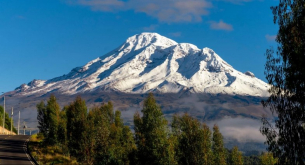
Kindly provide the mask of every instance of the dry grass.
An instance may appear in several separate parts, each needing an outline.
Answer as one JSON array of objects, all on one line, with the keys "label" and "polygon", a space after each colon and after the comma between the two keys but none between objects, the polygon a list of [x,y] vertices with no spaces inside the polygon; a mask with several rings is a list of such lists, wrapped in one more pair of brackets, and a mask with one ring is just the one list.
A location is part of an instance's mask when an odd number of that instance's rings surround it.
[{"label": "dry grass", "polygon": [[[3,127],[0,126],[0,134],[4,134],[4,135],[16,135],[17,134],[6,129],[4,129],[4,131],[3,131]],[[3,133],[4,132],[4,133]]]},{"label": "dry grass", "polygon": [[43,139],[43,137],[39,136],[37,136],[37,134],[31,136],[29,144],[29,149],[33,157],[39,164],[48,165],[56,165],[54,164],[61,165],[78,165],[78,164],[75,159],[71,158],[67,155],[63,154],[62,150],[60,147],[56,146],[46,146],[42,143]]}]

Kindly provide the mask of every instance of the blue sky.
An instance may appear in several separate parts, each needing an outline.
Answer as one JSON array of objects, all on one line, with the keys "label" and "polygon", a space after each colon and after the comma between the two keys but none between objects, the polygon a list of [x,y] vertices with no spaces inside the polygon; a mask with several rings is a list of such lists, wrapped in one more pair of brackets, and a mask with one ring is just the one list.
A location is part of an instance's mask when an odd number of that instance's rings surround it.
[{"label": "blue sky", "polygon": [[25,0],[2,0],[0,4],[0,92],[5,92],[13,90],[17,87],[34,79],[41,79],[45,80],[66,74],[75,67],[81,66],[119,46],[129,37],[142,32],[155,32],[179,42],[191,43],[201,48],[208,47],[212,49],[236,69],[242,72],[251,71],[259,78],[265,81],[264,75],[265,51],[271,46],[276,46],[274,39],[277,32],[278,26],[273,24],[273,16],[269,6],[277,5],[278,0]]}]

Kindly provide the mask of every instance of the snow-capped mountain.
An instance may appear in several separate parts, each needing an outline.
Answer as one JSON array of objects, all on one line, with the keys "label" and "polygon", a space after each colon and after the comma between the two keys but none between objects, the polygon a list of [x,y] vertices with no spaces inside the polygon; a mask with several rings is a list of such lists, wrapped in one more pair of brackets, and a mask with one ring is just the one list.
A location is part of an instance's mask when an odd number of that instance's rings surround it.
[{"label": "snow-capped mountain", "polygon": [[102,56],[87,63],[86,65],[72,69],[70,73],[62,76],[45,81],[41,80],[34,80],[15,89],[14,94],[21,95],[44,94],[50,92],[58,92],[64,94],[72,94],[95,91],[95,90],[112,91],[117,91],[125,93],[133,93],[137,94],[150,92],[169,93],[177,93],[181,92],[222,94],[260,96],[263,97],[268,95],[268,84],[258,79],[250,72],[242,73],[236,70],[211,49],[207,48],[199,49],[194,45],[186,43],[179,43],[155,33],[143,33],[129,38],[118,48]]}]

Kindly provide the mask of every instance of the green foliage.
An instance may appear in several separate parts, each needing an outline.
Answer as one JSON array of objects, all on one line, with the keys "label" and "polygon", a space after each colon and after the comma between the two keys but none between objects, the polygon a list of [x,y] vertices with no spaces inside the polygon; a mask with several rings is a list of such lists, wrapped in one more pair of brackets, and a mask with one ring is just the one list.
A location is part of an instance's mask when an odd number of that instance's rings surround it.
[{"label": "green foliage", "polygon": [[[120,111],[113,112],[113,104],[110,102],[99,107],[93,107],[87,115],[87,108],[85,102],[81,97],[77,97],[75,101],[68,106],[64,107],[62,111],[59,114],[58,136],[57,136],[60,147],[60,150],[62,154],[67,156],[69,152],[69,155],[77,159],[80,164],[96,164],[125,165],[134,164],[136,147],[134,141],[132,133],[129,127],[124,125],[122,120]],[[48,143],[45,147],[51,147]],[[61,161],[53,163],[60,163]]]},{"label": "green foliage", "polygon": [[252,156],[243,156],[244,164],[247,165],[261,165],[261,161],[259,156],[255,155],[250,155]]},{"label": "green foliage", "polygon": [[60,145],[64,154],[67,155],[68,155],[68,150],[67,143],[68,145],[67,136],[67,119],[66,112],[68,107],[66,107],[68,106],[64,107],[62,111],[60,111],[59,116],[58,126],[57,141]]},{"label": "green foliage", "polygon": [[178,141],[178,146],[176,152],[178,156],[178,160],[179,164],[192,165],[208,165],[212,164],[212,160],[211,141],[211,133],[207,125],[203,125],[197,120],[191,117],[187,114],[180,117],[175,115],[173,119],[172,126],[173,135],[177,137]]},{"label": "green foliage", "polygon": [[95,113],[94,115],[92,112],[90,112],[84,122],[84,131],[82,135],[82,140],[81,138],[79,142],[80,144],[80,152],[82,156],[82,159],[77,159],[82,163],[87,164],[89,165],[94,163],[95,152],[96,144],[96,139],[99,137],[96,137],[95,127],[93,118],[94,118]]},{"label": "green foliage", "polygon": [[97,164],[110,164],[114,165],[127,164],[131,163],[130,159],[132,154],[136,148],[132,134],[130,129],[128,126],[124,126],[123,121],[121,118],[121,112],[119,111],[114,112],[112,102],[107,102],[109,103],[102,105],[100,108],[96,108],[91,111],[92,114],[94,114],[96,125],[98,141],[97,142],[97,146],[98,153],[96,154],[96,158]]},{"label": "green foliage", "polygon": [[157,104],[151,92],[148,97],[144,102],[142,113],[144,114],[141,118],[139,113],[136,113],[134,116],[135,141],[137,145],[138,149],[137,155],[139,164],[154,165],[161,164],[165,165],[170,163],[175,160],[170,160],[170,158],[174,158],[170,154],[170,145],[168,139],[167,140],[168,132],[166,127],[167,125],[167,121],[164,117],[162,112],[160,108]]},{"label": "green foliage", "polygon": [[82,100],[80,96],[78,96],[75,101],[68,106],[66,111],[67,121],[67,133],[68,145],[69,151],[71,155],[76,157],[79,161],[83,161],[84,156],[82,152],[82,148],[81,148],[84,142],[86,142],[84,137],[86,128],[85,124],[87,117],[87,108],[84,100]]},{"label": "green foliage", "polygon": [[30,137],[30,140],[28,144],[28,150],[31,154],[34,159],[39,163],[37,164],[49,165],[53,165],[57,164],[64,165],[77,165],[80,163],[77,163],[75,159],[67,156],[67,155],[62,154],[63,152],[62,150],[55,145],[52,146],[44,143],[44,138],[42,134],[40,132],[39,134],[35,134]]},{"label": "green foliage", "polygon": [[104,105],[100,107],[94,107],[89,113],[89,114],[88,118],[94,123],[92,129],[94,130],[92,131],[93,135],[91,136],[97,137],[96,140],[95,148],[96,150],[95,156],[94,156],[96,161],[100,164],[106,164],[108,163],[109,155],[108,157],[109,143],[108,138],[110,134],[110,130],[109,129],[110,125],[109,120],[106,119],[106,115],[107,117],[108,115],[102,113],[102,107],[106,105]]},{"label": "green foliage", "polygon": [[52,94],[47,102],[46,108],[47,120],[49,125],[48,126],[48,135],[46,139],[47,143],[51,145],[55,145],[57,142],[58,127],[59,117],[60,108],[58,102],[57,104],[56,97],[53,95]]},{"label": "green foliage", "polygon": [[128,126],[124,126],[123,121],[121,118],[121,112],[116,110],[115,115],[115,122],[110,125],[110,133],[109,140],[111,144],[110,145],[109,151],[111,159],[110,164],[118,164],[116,165],[123,164],[130,164],[129,158],[133,155],[130,155],[133,153],[136,148],[132,134],[129,127]]},{"label": "green foliage", "polygon": [[43,101],[42,101],[36,105],[37,109],[37,116],[39,132],[43,134],[44,137],[47,137],[48,135],[48,127],[49,123],[47,117],[46,107]]},{"label": "green foliage", "polygon": [[277,51],[275,56],[273,48],[266,51],[267,61],[265,67],[265,72],[266,78],[271,87],[269,90],[270,96],[267,101],[262,102],[264,106],[269,108],[277,117],[275,121],[275,127],[264,118],[261,130],[262,134],[266,136],[266,144],[268,144],[268,151],[272,152],[274,156],[279,157],[279,164],[305,164],[304,160],[305,154],[305,131],[304,127],[305,115],[305,69],[304,65],[305,61],[305,0],[279,0],[279,6],[271,7],[274,17],[274,23],[279,24],[279,29],[276,40],[278,43]]},{"label": "green foliage", "polygon": [[[132,165],[136,164],[159,165],[201,165],[226,164],[226,150],[223,145],[223,138],[216,124],[213,129],[213,136],[208,126],[191,117],[187,114],[180,116],[174,116],[171,126],[170,132],[167,123],[160,108],[151,93],[144,102],[141,118],[140,113],[135,113],[134,117],[135,133],[133,134],[129,127],[125,125],[121,117],[121,111],[114,111],[112,101],[100,106],[94,106],[87,114],[87,107],[85,102],[79,95],[70,105],[66,106],[60,112],[55,96],[51,96],[46,105],[42,101],[37,105],[38,117],[40,132],[39,136],[34,136],[37,141],[35,148],[39,151],[34,154],[45,164],[59,164],[63,163],[74,164],[103,165]],[[237,165],[243,164],[242,155],[235,147],[231,152],[228,164]],[[50,138],[55,138],[56,143],[50,143]],[[55,137],[52,131],[56,133]],[[43,139],[43,143],[39,141]]]},{"label": "green foliage", "polygon": [[176,165],[180,164],[177,162],[179,161],[178,152],[179,152],[177,146],[178,148],[178,140],[177,136],[173,135],[175,134],[170,134],[168,138],[169,148],[169,154],[170,152],[169,157],[170,163],[168,163],[172,165]]},{"label": "green foliage", "polygon": [[[13,124],[12,118],[10,118],[8,113],[6,110],[5,115],[5,121],[4,125],[5,123],[5,128],[10,131],[11,129],[11,124],[12,126],[12,132],[17,133],[17,131]],[[4,109],[1,105],[0,108],[0,124],[2,128],[3,125],[3,115]]]},{"label": "green foliage", "polygon": [[47,144],[54,145],[57,143],[57,139],[59,122],[59,115],[60,109],[59,105],[56,100],[56,97],[52,94],[48,100],[46,105],[43,101],[42,101],[36,105],[37,109],[37,114],[38,126],[39,130],[44,136],[45,137],[44,142]]},{"label": "green foliage", "polygon": [[273,154],[268,152],[265,152],[267,153],[263,153],[260,157],[261,163],[261,165],[275,165],[278,161],[278,159],[273,157]]},{"label": "green foliage", "polygon": [[226,165],[226,151],[224,147],[223,140],[223,138],[219,130],[219,127],[216,125],[214,125],[213,130],[213,136],[212,140],[213,142],[212,147],[214,158],[214,164],[217,165]]},{"label": "green foliage", "polygon": [[243,165],[244,163],[242,153],[237,149],[239,148],[235,146],[235,148],[234,146],[230,154],[229,164],[232,165]]}]

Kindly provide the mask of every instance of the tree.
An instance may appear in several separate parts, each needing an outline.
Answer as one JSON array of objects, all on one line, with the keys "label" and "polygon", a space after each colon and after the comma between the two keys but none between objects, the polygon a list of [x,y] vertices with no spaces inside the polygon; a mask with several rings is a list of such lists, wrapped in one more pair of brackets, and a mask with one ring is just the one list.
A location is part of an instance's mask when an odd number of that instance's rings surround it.
[{"label": "tree", "polygon": [[84,139],[85,133],[85,128],[86,130],[85,124],[87,117],[87,109],[86,104],[84,100],[82,100],[80,96],[78,96],[75,101],[71,103],[67,109],[66,113],[67,117],[67,132],[68,146],[70,154],[75,157],[78,158],[78,161],[83,161],[83,155],[82,148],[81,148],[85,138]]},{"label": "tree", "polygon": [[46,105],[43,101],[42,101],[36,105],[37,109],[37,114],[38,126],[39,130],[44,136],[45,137],[44,142],[51,145],[55,145],[57,143],[58,125],[60,108],[56,100],[56,97],[52,94],[48,100]]},{"label": "tree", "polygon": [[143,115],[141,118],[139,113],[136,113],[134,116],[135,141],[137,145],[137,156],[139,164],[154,165],[163,164],[163,165],[167,164],[171,164],[173,160],[170,160],[171,156],[170,155],[170,146],[169,142],[167,138],[168,134],[167,127],[167,121],[164,117],[162,112],[160,108],[157,104],[152,93],[151,92],[144,102],[143,109],[142,111]]},{"label": "tree", "polygon": [[111,159],[109,164],[118,165],[124,164],[127,165],[131,163],[129,159],[136,148],[134,141],[133,136],[129,127],[128,126],[124,126],[123,121],[121,118],[121,112],[119,111],[115,111],[114,120],[114,121],[110,126],[110,133],[109,137],[110,141],[109,154]]},{"label": "tree", "polygon": [[260,157],[261,163],[261,165],[275,165],[277,162],[277,158],[274,158],[272,153],[266,152],[267,153],[263,153]]},{"label": "tree", "polygon": [[173,133],[171,133],[168,138],[169,148],[169,160],[172,161],[168,164],[174,165],[178,165],[179,163],[178,164],[179,160],[179,156],[178,158],[179,155],[178,140],[177,136]]},{"label": "tree", "polygon": [[95,148],[96,152],[94,158],[95,156],[95,161],[99,163],[100,164],[109,164],[109,148],[110,144],[109,139],[110,131],[109,129],[110,125],[107,113],[103,113],[105,112],[109,112],[106,107],[110,107],[109,106],[105,104],[100,107],[95,107],[88,113],[92,113],[91,117],[92,119],[90,120],[94,121],[94,130],[96,138],[96,146]]},{"label": "tree", "polygon": [[230,158],[229,162],[230,160],[230,165],[243,165],[243,157],[241,152],[239,151],[237,146],[233,147],[233,148],[230,154]]},{"label": "tree", "polygon": [[180,117],[175,115],[173,119],[172,126],[173,135],[177,137],[178,141],[178,145],[176,153],[178,154],[178,160],[179,164],[192,165],[209,165],[212,163],[211,140],[211,133],[207,125],[203,124],[203,125],[197,120],[193,118],[187,114]]},{"label": "tree", "polygon": [[244,164],[247,165],[262,165],[261,162],[260,157],[257,155],[252,155],[248,156],[243,156]]},{"label": "tree", "polygon": [[67,133],[67,119],[66,112],[68,108],[66,105],[59,114],[58,128],[57,141],[61,146],[62,150],[64,154],[68,154]]},{"label": "tree", "polygon": [[42,101],[36,105],[37,109],[37,116],[39,132],[45,137],[49,136],[48,135],[48,128],[49,130],[48,125],[50,124],[48,124],[46,108],[45,103]]},{"label": "tree", "polygon": [[56,100],[56,97],[52,94],[47,102],[46,109],[47,120],[48,126],[48,134],[46,138],[47,143],[51,145],[53,145],[57,143],[58,126],[59,118],[60,107]]},{"label": "tree", "polygon": [[[95,144],[94,148],[94,152],[95,164],[100,164],[119,165],[123,164],[126,165],[133,164],[134,159],[133,155],[136,149],[132,133],[129,127],[124,125],[123,121],[121,118],[121,112],[116,110],[114,114],[113,106],[112,102],[107,102],[109,103],[103,105],[99,107],[94,107],[89,113],[90,118],[88,122],[94,122],[91,124],[91,129],[86,130],[92,130],[91,133],[96,141],[90,144]],[[90,143],[90,138],[86,141]],[[87,135],[89,136],[89,132]]]},{"label": "tree", "polygon": [[[13,132],[17,133],[17,131],[15,127],[13,125],[12,118],[10,118],[8,113],[6,111],[5,113],[5,125],[4,125],[7,130],[10,130],[11,129],[11,125],[13,126],[12,129]],[[2,106],[0,106],[0,122],[2,127],[3,120],[3,116],[4,110]]]},{"label": "tree", "polygon": [[279,30],[276,39],[278,45],[276,55],[274,55],[274,49],[267,49],[266,54],[267,60],[265,66],[265,73],[267,81],[271,86],[269,90],[270,96],[267,100],[262,102],[265,107],[269,107],[273,114],[276,115],[274,127],[266,118],[263,118],[263,125],[261,129],[262,134],[266,136],[266,144],[268,144],[268,151],[272,152],[275,157],[279,158],[279,164],[305,164],[304,160],[305,154],[305,131],[304,127],[305,119],[305,69],[304,65],[305,61],[305,0],[279,0],[279,6],[271,7],[274,17],[274,23],[279,25]]},{"label": "tree", "polygon": [[213,164],[213,158],[212,147],[212,143],[211,138],[212,134],[208,126],[204,123],[203,126],[203,147],[204,157],[203,156],[204,163],[202,163],[206,165],[210,164]]},{"label": "tree", "polygon": [[84,124],[85,129],[84,130],[83,137],[80,142],[80,151],[78,152],[82,153],[82,159],[78,159],[81,160],[81,163],[89,165],[94,164],[95,160],[93,159],[95,159],[96,139],[100,138],[96,136],[97,134],[96,130],[94,129],[96,128],[94,119],[96,114],[95,115],[94,111],[89,111],[87,118]]},{"label": "tree", "polygon": [[212,147],[214,158],[214,162],[212,162],[216,165],[226,165],[226,151],[224,147],[223,140],[223,138],[221,134],[217,125],[215,124],[213,128],[213,136],[212,140],[213,142]]}]

